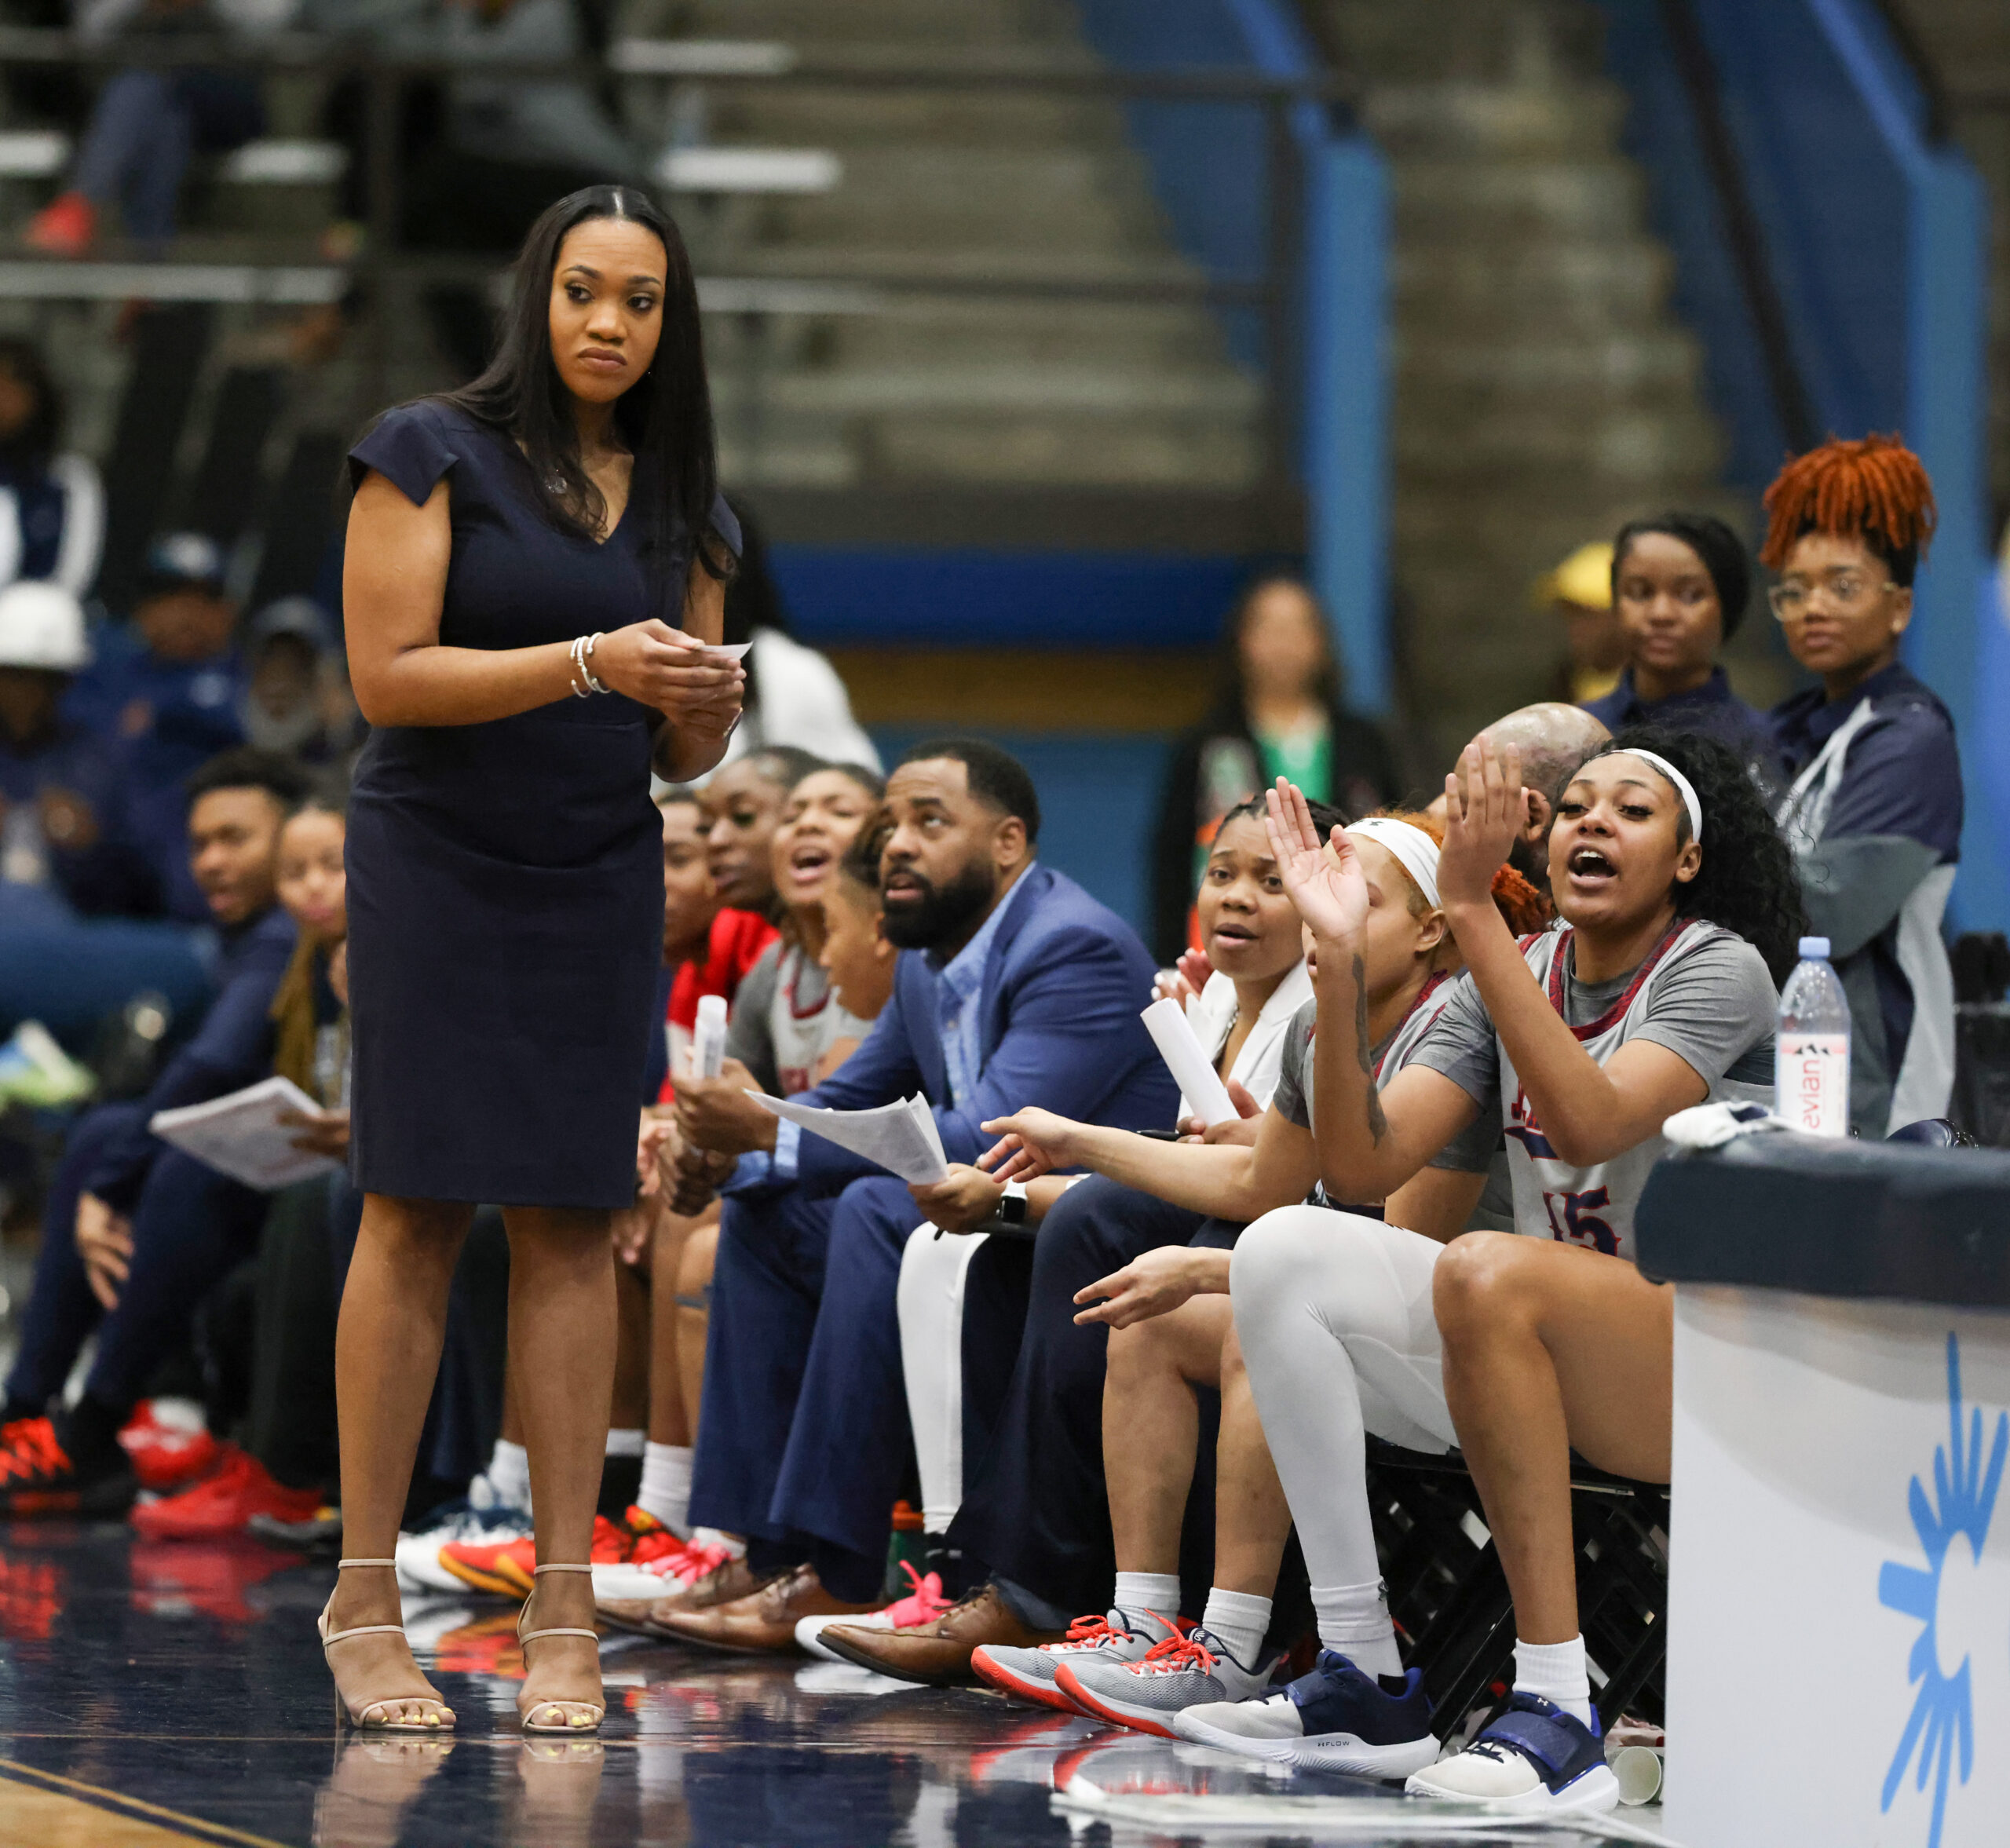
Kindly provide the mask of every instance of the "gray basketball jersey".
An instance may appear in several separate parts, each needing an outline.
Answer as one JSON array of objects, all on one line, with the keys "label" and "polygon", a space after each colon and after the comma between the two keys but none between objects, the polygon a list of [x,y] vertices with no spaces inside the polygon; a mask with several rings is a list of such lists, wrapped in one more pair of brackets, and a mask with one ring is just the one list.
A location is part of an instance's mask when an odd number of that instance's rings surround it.
[{"label": "gray basketball jersey", "polygon": [[[1577,1167],[1554,1151],[1518,1079],[1507,1048],[1496,1033],[1502,1108],[1518,1233],[1573,1244],[1634,1260],[1634,1211],[1650,1170],[1668,1146],[1658,1133],[1602,1163]],[[1603,1066],[1645,1025],[1658,984],[1704,946],[1732,933],[1702,920],[1693,920],[1666,936],[1604,1014],[1571,1030],[1588,1053]],[[1533,937],[1524,947],[1525,958],[1560,1017],[1564,1014],[1563,958],[1572,933],[1566,928]],[[1726,1076],[1710,1087],[1708,1101],[1752,1101],[1771,1106],[1771,1087]]]}]

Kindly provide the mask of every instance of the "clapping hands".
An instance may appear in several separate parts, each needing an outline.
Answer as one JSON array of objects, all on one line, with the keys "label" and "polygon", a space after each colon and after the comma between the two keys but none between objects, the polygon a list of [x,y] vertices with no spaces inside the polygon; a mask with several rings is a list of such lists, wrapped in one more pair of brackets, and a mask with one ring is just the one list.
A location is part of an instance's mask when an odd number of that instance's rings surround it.
[{"label": "clapping hands", "polygon": [[1445,906],[1490,904],[1493,878],[1506,860],[1524,822],[1526,811],[1519,749],[1511,744],[1500,754],[1484,736],[1467,746],[1456,770],[1445,779],[1446,831],[1439,862],[1438,886]]},{"label": "clapping hands", "polygon": [[1353,842],[1341,827],[1333,827],[1328,841],[1322,842],[1302,791],[1281,776],[1276,787],[1266,792],[1266,830],[1281,880],[1302,918],[1319,939],[1353,946],[1364,927],[1370,904],[1369,889]]}]

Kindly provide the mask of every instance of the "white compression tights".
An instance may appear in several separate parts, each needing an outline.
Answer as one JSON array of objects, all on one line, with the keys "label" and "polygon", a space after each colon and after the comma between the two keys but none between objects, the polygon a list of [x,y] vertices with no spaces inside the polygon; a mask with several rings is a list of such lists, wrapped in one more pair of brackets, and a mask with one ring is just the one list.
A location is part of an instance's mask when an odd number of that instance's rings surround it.
[{"label": "white compression tights", "polygon": [[1236,1327],[1265,1434],[1291,1508],[1314,1590],[1371,1585],[1380,1578],[1365,1482],[1365,1433],[1418,1450],[1442,1453],[1456,1442],[1442,1386],[1442,1348],[1432,1309],[1432,1271],[1444,1247],[1423,1236],[1355,1214],[1297,1205],[1266,1214],[1244,1230],[1232,1255],[1231,1286]]},{"label": "white compression tights", "polygon": [[931,1534],[945,1533],[960,1503],[963,1485],[963,1337],[964,1290],[968,1266],[988,1235],[938,1236],[934,1225],[923,1225],[910,1235],[904,1251],[896,1295],[905,1387],[921,1488],[924,1528]]}]

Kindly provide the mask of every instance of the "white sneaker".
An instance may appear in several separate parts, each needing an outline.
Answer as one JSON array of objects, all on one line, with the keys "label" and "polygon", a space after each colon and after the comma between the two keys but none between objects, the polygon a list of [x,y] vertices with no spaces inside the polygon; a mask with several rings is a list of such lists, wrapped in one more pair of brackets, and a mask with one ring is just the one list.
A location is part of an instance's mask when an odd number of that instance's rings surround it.
[{"label": "white sneaker", "polygon": [[394,1550],[396,1576],[402,1589],[465,1594],[467,1583],[449,1573],[440,1563],[440,1550],[448,1544],[473,1541],[498,1544],[529,1536],[532,1531],[529,1517],[521,1510],[498,1504],[481,1508],[464,1499],[445,1504],[431,1512],[422,1531],[400,1533]]},{"label": "white sneaker", "polygon": [[1621,1795],[1617,1779],[1606,1762],[1595,1711],[1590,1727],[1544,1698],[1519,1690],[1511,1696],[1506,1708],[1464,1750],[1410,1776],[1405,1788],[1412,1795],[1483,1802],[1504,1810],[1529,1813],[1604,1813],[1616,1808]]},{"label": "white sneaker", "polygon": [[1055,1681],[1058,1667],[1078,1664],[1091,1657],[1120,1663],[1138,1662],[1154,1647],[1179,1634],[1178,1628],[1153,1612],[1111,1609],[1102,1618],[1087,1616],[1074,1620],[1065,1641],[1033,1647],[980,1646],[974,1651],[970,1667],[982,1680],[1007,1693],[1073,1715],[1084,1711]]},{"label": "white sneaker", "polygon": [[1179,1712],[1191,1706],[1246,1700],[1262,1693],[1270,1682],[1271,1660],[1247,1668],[1235,1660],[1225,1643],[1204,1627],[1197,1626],[1185,1635],[1162,1641],[1136,1661],[1127,1663],[1095,1654],[1056,1668],[1056,1685],[1085,1711],[1112,1722],[1167,1738],[1177,1738],[1172,1723]]}]

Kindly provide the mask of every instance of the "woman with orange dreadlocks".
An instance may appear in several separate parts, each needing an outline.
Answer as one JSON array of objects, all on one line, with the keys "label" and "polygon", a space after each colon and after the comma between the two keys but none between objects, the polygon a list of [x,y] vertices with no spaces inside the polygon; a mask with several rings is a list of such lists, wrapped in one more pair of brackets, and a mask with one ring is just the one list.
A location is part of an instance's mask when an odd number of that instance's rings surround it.
[{"label": "woman with orange dreadlocks", "polygon": [[1917,458],[1895,440],[1873,436],[1859,441],[1833,441],[1789,462],[1766,495],[1770,528],[1760,558],[1779,577],[1770,595],[1791,653],[1822,683],[1785,701],[1771,714],[1791,787],[1777,816],[1799,863],[1811,930],[1828,935],[1853,1014],[1851,1123],[1862,1135],[1880,1138],[1906,1123],[1945,1113],[1953,1082],[1953,982],[1939,926],[1955,869],[1964,812],[1954,726],[1942,703],[1898,660],[1899,641],[1912,618],[1913,576],[1935,528],[1932,487]]}]

